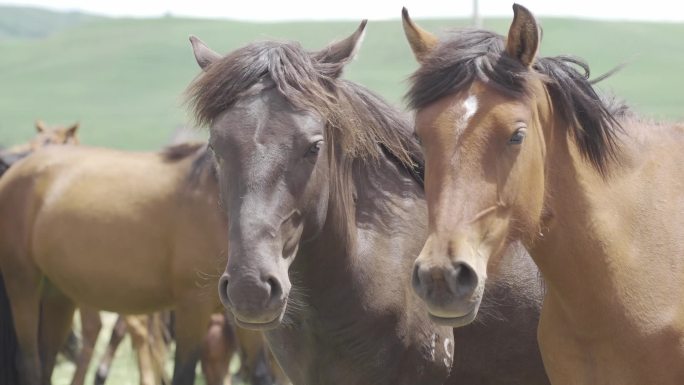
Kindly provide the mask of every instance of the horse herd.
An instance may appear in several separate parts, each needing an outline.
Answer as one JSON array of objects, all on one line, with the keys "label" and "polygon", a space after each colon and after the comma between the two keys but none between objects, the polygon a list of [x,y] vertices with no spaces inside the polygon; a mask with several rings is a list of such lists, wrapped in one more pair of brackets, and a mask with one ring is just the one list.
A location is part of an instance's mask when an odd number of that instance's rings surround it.
[{"label": "horse herd", "polygon": [[198,123],[210,128],[208,145],[180,144],[156,153],[135,153],[70,145],[46,147],[17,162],[0,178],[0,264],[5,298],[0,298],[0,380],[4,384],[49,385],[55,357],[68,335],[77,305],[132,315],[174,308],[176,348],[173,384],[192,384],[211,314],[227,307],[239,328],[261,330],[276,360],[293,384],[592,384],[684,384],[684,130],[684,126],[641,119],[623,104],[599,95],[588,78],[589,66],[575,57],[538,57],[542,31],[532,14],[517,3],[507,38],[485,30],[460,30],[437,36],[419,27],[403,9],[403,30],[420,67],[411,77],[407,100],[416,117],[414,121],[369,90],[340,76],[360,48],[366,21],[349,37],[311,53],[297,43],[268,41],[249,44],[226,55],[219,55],[194,36],[190,40],[201,73],[187,89],[187,101]]}]

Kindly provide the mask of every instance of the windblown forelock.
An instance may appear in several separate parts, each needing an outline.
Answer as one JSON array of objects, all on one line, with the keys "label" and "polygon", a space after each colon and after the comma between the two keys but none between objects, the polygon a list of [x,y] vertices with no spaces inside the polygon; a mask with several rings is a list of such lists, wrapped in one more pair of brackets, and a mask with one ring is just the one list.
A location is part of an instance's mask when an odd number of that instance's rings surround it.
[{"label": "windblown forelock", "polygon": [[197,123],[203,126],[211,126],[220,115],[232,106],[251,88],[262,80],[270,80],[284,97],[296,107],[305,110],[315,110],[324,116],[328,116],[334,102],[334,80],[324,75],[326,68],[317,68],[322,65],[318,63],[297,42],[275,42],[268,41],[251,44],[236,50],[208,66],[191,84],[186,91],[186,100],[192,109]]},{"label": "windblown forelock", "polygon": [[411,108],[416,109],[424,107],[445,96],[457,93],[467,88],[475,80],[483,81],[509,94],[519,95],[527,92],[527,79],[533,74],[518,62],[505,54],[505,40],[502,36],[492,32],[481,30],[463,29],[449,32],[443,38],[421,67],[410,77],[411,87],[406,97]]}]

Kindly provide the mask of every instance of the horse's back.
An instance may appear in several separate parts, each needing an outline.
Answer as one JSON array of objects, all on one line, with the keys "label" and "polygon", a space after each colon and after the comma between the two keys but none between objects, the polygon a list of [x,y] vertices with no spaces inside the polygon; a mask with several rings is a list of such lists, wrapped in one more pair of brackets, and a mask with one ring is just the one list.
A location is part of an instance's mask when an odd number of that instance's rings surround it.
[{"label": "horse's back", "polygon": [[[0,183],[0,208],[2,228],[6,228],[8,222],[19,221],[24,233],[4,236],[3,243],[8,244],[29,240],[29,250],[17,250],[16,254],[23,254],[45,274],[50,281],[71,297],[98,307],[124,311],[147,311],[146,304],[170,303],[173,292],[170,279],[174,213],[183,172],[156,153],[135,153],[84,147],[53,147],[38,151],[12,167]],[[106,305],[100,298],[107,298]]]}]

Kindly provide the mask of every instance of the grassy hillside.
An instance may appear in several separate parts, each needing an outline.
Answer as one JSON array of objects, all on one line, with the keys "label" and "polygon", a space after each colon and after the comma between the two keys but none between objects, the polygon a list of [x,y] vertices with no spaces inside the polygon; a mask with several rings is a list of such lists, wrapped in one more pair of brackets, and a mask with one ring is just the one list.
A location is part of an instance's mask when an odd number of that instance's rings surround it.
[{"label": "grassy hillside", "polygon": [[[343,22],[270,23],[263,24],[227,21],[170,18],[150,19],[102,19],[79,23],[40,39],[17,38],[0,40],[0,142],[6,145],[23,141],[32,134],[32,121],[38,117],[52,123],[82,122],[82,138],[86,143],[132,149],[154,149],[165,143],[174,127],[191,124],[182,105],[182,91],[198,72],[187,37],[196,34],[218,52],[227,52],[250,41],[271,38],[298,40],[308,49],[317,49],[333,39],[344,37],[355,29],[357,23]],[[601,85],[627,99],[643,113],[659,117],[684,118],[684,78],[681,74],[684,62],[684,24],[627,23],[543,18],[544,36],[542,54],[570,53],[584,57],[592,66],[593,73],[597,75],[624,61],[630,62],[628,67]],[[398,20],[369,23],[367,36],[358,58],[348,69],[346,76],[362,83],[398,104],[406,88],[405,78],[416,68]],[[434,20],[421,23],[433,31],[465,24],[457,20]],[[510,20],[485,20],[486,27],[505,33]]]},{"label": "grassy hillside", "polygon": [[75,12],[63,13],[50,11],[38,8],[22,7],[0,6],[0,39],[13,38],[42,38],[56,32],[72,26],[101,19],[102,18],[86,14]]}]

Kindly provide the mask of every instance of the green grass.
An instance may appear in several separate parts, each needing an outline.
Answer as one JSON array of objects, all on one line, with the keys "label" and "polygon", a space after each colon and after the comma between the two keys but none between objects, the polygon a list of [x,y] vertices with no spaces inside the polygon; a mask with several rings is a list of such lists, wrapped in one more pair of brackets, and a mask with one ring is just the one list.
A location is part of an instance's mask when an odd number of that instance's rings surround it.
[{"label": "green grass", "polygon": [[[0,40],[0,142],[7,145],[25,141],[32,133],[32,122],[39,117],[50,123],[67,123],[78,120],[82,125],[82,137],[85,143],[130,149],[153,149],[163,145],[175,127],[193,124],[182,105],[182,92],[198,71],[187,38],[191,34],[197,35],[219,52],[227,52],[252,40],[273,38],[297,40],[310,49],[322,48],[327,42],[350,34],[358,24],[350,22],[251,23],[244,22],[171,18],[147,19],[118,19],[96,18],[87,22],[75,23],[68,28],[54,30],[42,39],[11,38]],[[684,118],[684,78],[681,74],[684,62],[684,24],[627,23],[543,18],[544,42],[541,49],[544,54],[569,53],[584,57],[592,66],[595,75],[625,61],[629,63],[626,69],[601,85],[630,101],[642,113],[661,118]],[[349,66],[346,76],[367,86],[398,104],[407,87],[405,79],[416,67],[398,21],[370,22],[366,39],[357,60]],[[432,31],[465,24],[464,20],[434,20],[421,23]],[[505,33],[510,20],[485,20],[486,27]]]}]

